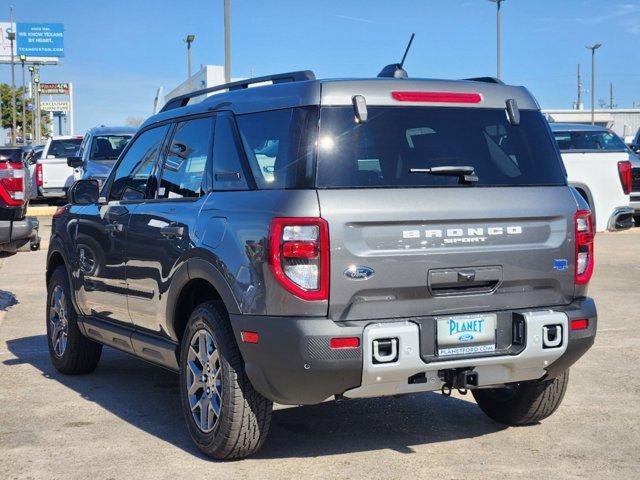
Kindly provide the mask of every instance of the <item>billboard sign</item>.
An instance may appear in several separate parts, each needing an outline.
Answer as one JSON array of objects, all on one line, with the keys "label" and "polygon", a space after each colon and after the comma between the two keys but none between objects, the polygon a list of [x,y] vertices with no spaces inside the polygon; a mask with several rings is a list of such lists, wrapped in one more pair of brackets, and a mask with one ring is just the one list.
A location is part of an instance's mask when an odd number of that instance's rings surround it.
[{"label": "billboard sign", "polygon": [[[11,57],[11,43],[9,40],[8,35],[12,28],[12,24],[9,22],[0,22],[0,57]],[[13,25],[14,32],[15,30],[15,22]],[[15,53],[15,44],[14,46],[14,55]]]},{"label": "billboard sign", "polygon": [[70,109],[70,101],[41,101],[40,106],[42,111],[53,112],[68,112]]},{"label": "billboard sign", "polygon": [[18,56],[23,55],[30,57],[64,57],[64,25],[60,23],[18,23],[16,39]]},{"label": "billboard sign", "polygon": [[42,94],[54,94],[69,95],[70,92],[69,83],[39,83],[39,92]]}]

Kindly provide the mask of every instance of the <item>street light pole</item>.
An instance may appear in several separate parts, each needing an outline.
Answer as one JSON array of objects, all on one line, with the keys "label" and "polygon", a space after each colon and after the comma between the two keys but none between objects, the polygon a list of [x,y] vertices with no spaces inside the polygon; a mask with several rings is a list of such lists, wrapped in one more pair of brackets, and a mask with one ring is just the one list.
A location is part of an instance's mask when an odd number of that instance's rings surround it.
[{"label": "street light pole", "polygon": [[591,67],[591,124],[594,125],[595,123],[595,51],[603,45],[600,43],[585,47],[590,50],[592,55]]},{"label": "street light pole", "polygon": [[225,46],[225,62],[224,69],[225,83],[229,83],[231,80],[231,62],[230,39],[230,0],[224,0],[224,24]]},{"label": "street light pole", "polygon": [[491,2],[496,3],[497,8],[496,15],[496,30],[497,28],[496,38],[497,46],[496,44],[497,64],[497,78],[500,79],[501,78],[502,48],[502,37],[501,7],[501,3],[505,0],[490,0]]},{"label": "street light pole", "polygon": [[11,31],[7,34],[10,41],[11,55],[11,65],[12,87],[12,122],[11,145],[15,145],[16,141],[16,104],[15,81],[15,70],[14,47],[15,35],[13,19],[13,8],[11,5],[10,10],[10,19]]},{"label": "street light pole", "polygon": [[191,34],[188,34],[184,40],[184,41],[187,45],[187,62],[188,74],[188,78],[191,79],[192,73],[192,67],[191,46],[192,44],[195,39],[195,35]]},{"label": "street light pole", "polygon": [[26,96],[25,73],[25,68],[26,56],[22,55],[21,54],[20,59],[22,66],[22,90],[21,94],[22,110],[22,127],[23,145],[26,144],[27,127],[26,120],[26,102],[25,100]]}]

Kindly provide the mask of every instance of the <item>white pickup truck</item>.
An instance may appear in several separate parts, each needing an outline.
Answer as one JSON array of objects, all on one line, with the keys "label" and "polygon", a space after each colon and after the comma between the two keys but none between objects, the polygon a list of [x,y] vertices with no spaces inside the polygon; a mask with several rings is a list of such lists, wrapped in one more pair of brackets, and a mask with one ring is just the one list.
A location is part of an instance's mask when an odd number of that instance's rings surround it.
[{"label": "white pickup truck", "polygon": [[630,207],[630,195],[632,187],[632,161],[636,156],[615,133],[603,127],[583,124],[550,123],[551,128],[558,144],[567,173],[570,185],[576,188],[589,204],[595,221],[596,231],[628,229],[633,226],[634,209]]},{"label": "white pickup truck", "polygon": [[41,157],[36,164],[36,183],[38,187],[38,196],[50,199],[58,199],[65,198],[67,189],[74,183],[74,169],[67,164],[67,158],[76,155],[83,138],[82,136],[56,136],[48,139],[46,143]]}]

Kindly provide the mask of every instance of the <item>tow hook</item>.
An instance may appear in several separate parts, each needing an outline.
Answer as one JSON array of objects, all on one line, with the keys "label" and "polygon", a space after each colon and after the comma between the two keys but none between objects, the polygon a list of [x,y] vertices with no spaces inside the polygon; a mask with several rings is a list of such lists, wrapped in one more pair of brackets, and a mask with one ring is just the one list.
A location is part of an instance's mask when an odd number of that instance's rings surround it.
[{"label": "tow hook", "polygon": [[444,382],[441,388],[442,395],[446,396],[450,396],[453,389],[457,389],[461,395],[466,395],[469,388],[478,386],[478,373],[473,370],[473,367],[469,368],[465,368],[441,370],[438,371],[438,377]]}]

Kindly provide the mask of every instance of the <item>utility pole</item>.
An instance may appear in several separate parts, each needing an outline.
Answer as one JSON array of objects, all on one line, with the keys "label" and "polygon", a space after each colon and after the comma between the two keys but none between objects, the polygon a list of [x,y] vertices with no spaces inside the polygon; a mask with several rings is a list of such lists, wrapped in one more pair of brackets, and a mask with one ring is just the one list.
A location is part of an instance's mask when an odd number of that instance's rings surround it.
[{"label": "utility pole", "polygon": [[31,114],[32,126],[31,124],[32,134],[32,140],[35,144],[36,142],[35,116],[35,94],[34,73],[35,69],[32,64],[28,69],[30,73],[30,99],[32,103]]},{"label": "utility pole", "polygon": [[35,114],[35,120],[34,124],[35,134],[35,140],[36,144],[40,144],[41,140],[41,120],[40,99],[39,86],[40,80],[40,76],[39,65],[35,64],[34,67],[34,84]]},{"label": "utility pole", "polygon": [[231,80],[231,62],[230,39],[230,0],[224,0],[224,25],[225,47],[225,62],[224,69],[225,83],[229,83]]},{"label": "utility pole", "polygon": [[577,95],[576,110],[582,110],[582,84],[581,79],[580,64],[578,64],[577,67]]},{"label": "utility pole", "polygon": [[614,95],[614,88],[613,83],[610,83],[610,96],[609,107],[610,109],[614,109],[617,105],[615,104]]},{"label": "utility pole", "polygon": [[591,79],[591,124],[594,125],[595,123],[595,51],[603,45],[600,43],[585,47],[591,51],[592,57],[591,62],[592,66]]},{"label": "utility pole", "polygon": [[195,34],[188,34],[183,41],[187,44],[187,59],[188,81],[188,85],[189,91],[193,91],[192,84],[192,65],[191,46],[195,38]]},{"label": "utility pole", "polygon": [[26,96],[25,73],[25,68],[26,56],[22,55],[21,54],[20,59],[22,67],[22,90],[21,94],[22,108],[22,127],[23,145],[27,144],[26,143],[27,128],[26,117]]},{"label": "utility pole", "polygon": [[496,13],[496,26],[497,32],[496,39],[497,43],[496,47],[497,61],[497,78],[500,79],[501,77],[501,67],[502,45],[501,32],[502,28],[501,15],[501,5],[504,0],[488,0],[496,4],[497,8]]},{"label": "utility pole", "polygon": [[14,53],[15,31],[13,19],[13,6],[10,6],[10,20],[11,30],[8,35],[10,41],[11,55],[11,65],[12,87],[12,124],[11,141],[11,145],[15,145],[16,141],[16,104],[15,81],[15,62]]}]

